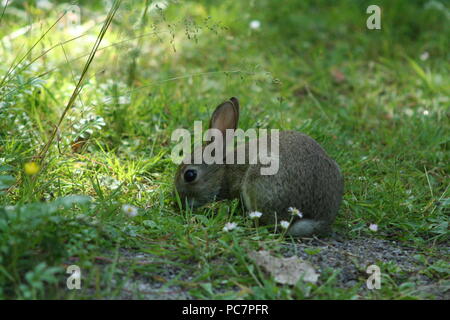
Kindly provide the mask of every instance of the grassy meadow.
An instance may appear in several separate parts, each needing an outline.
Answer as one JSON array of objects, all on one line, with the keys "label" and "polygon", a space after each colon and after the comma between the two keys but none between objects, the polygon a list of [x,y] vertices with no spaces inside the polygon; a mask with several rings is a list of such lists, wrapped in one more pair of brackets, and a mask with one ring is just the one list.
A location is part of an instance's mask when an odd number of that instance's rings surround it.
[{"label": "grassy meadow", "polygon": [[[75,8],[62,1],[13,1],[2,1],[0,9],[0,299],[425,299],[450,298],[449,256],[450,170],[450,8],[448,2],[423,0],[259,1],[79,1]],[[285,237],[251,221],[238,200],[217,202],[196,210],[181,210],[173,194],[173,177],[177,167],[171,160],[171,133],[178,128],[193,130],[196,119],[205,123],[216,106],[233,95],[241,102],[240,128],[276,128],[302,131],[317,140],[340,166],[345,178],[344,199],[331,236],[311,242]],[[263,248],[278,257],[301,253],[323,261],[324,267],[314,266],[320,274],[318,282],[282,285],[249,258],[248,253]],[[380,259],[370,262],[379,266],[382,274],[381,290],[367,290],[367,266],[350,257],[341,267],[327,266],[327,256],[320,255],[338,239],[340,243],[359,243],[358,250],[373,242],[408,248],[408,263],[391,259],[391,246],[378,246]],[[366,8],[373,3],[381,6],[381,30],[368,30]],[[81,290],[68,290],[66,267],[76,264],[81,270]],[[341,281],[348,264],[356,271],[350,280]],[[236,222],[239,228],[228,232],[222,230],[227,222]]]}]

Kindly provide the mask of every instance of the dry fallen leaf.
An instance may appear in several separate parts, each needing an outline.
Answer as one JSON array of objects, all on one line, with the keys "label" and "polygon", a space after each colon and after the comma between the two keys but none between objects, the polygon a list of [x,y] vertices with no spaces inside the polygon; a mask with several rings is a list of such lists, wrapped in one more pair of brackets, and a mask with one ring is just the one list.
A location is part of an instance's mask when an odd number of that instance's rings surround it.
[{"label": "dry fallen leaf", "polygon": [[83,138],[79,137],[72,143],[71,148],[73,153],[81,153],[83,147],[86,143],[88,139]]},{"label": "dry fallen leaf", "polygon": [[276,282],[283,284],[295,285],[302,277],[305,282],[317,283],[319,275],[314,268],[309,262],[305,261],[298,257],[294,256],[287,258],[278,258],[270,255],[270,252],[262,250],[260,251],[253,251],[249,253],[249,256],[257,265],[262,267],[273,276]]},{"label": "dry fallen leaf", "polygon": [[334,69],[331,69],[331,74],[333,78],[336,83],[341,83],[345,81],[346,79],[346,77],[344,73],[340,70],[336,68],[332,68]]}]

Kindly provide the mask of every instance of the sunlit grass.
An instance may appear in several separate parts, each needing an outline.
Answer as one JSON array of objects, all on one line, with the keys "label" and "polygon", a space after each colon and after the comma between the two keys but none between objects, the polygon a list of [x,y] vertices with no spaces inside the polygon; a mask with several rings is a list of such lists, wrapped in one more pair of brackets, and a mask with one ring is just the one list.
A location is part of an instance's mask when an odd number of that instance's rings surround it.
[{"label": "sunlit grass", "polygon": [[[332,4],[288,1],[282,5],[276,1],[246,2],[225,1],[217,3],[191,2],[171,4],[161,11],[145,2],[119,7],[101,42],[94,46],[108,13],[107,8],[83,6],[82,26],[78,29],[50,28],[64,11],[16,8],[31,16],[37,27],[13,39],[9,36],[29,23],[6,9],[2,19],[0,57],[0,180],[0,298],[120,298],[126,281],[141,277],[163,284],[159,293],[174,286],[196,298],[294,299],[313,298],[404,298],[425,296],[395,265],[383,264],[387,285],[379,292],[357,291],[365,280],[362,276],[353,288],[340,287],[337,270],[324,270],[318,285],[299,284],[293,288],[279,285],[248,260],[247,251],[263,248],[281,254],[283,247],[296,241],[273,233],[270,228],[258,226],[244,211],[239,201],[219,202],[197,210],[182,209],[173,192],[172,180],[176,167],[170,160],[171,132],[178,128],[193,129],[193,120],[207,120],[214,107],[226,98],[237,95],[242,102],[241,127],[293,129],[307,133],[320,142],[342,168],[346,182],[344,201],[334,228],[338,236],[347,239],[362,237],[386,239],[417,248],[421,269],[433,279],[444,279],[442,265],[426,263],[426,257],[438,254],[435,248],[448,242],[449,180],[449,91],[448,30],[442,12],[405,1],[383,2],[387,11],[383,32],[365,31],[364,5],[343,1]],[[65,289],[64,265],[75,263],[85,270],[85,291],[76,294]],[[122,251],[151,254],[154,263],[145,264],[124,257]],[[90,202],[85,197],[56,200],[69,195],[89,195]],[[124,204],[138,210],[130,216],[123,209]],[[236,223],[237,228],[224,232],[226,223]],[[163,273],[173,268],[178,274],[172,278]],[[259,21],[259,28],[251,28],[252,21]],[[136,289],[134,297],[143,297]],[[369,229],[375,223],[378,231]]]}]

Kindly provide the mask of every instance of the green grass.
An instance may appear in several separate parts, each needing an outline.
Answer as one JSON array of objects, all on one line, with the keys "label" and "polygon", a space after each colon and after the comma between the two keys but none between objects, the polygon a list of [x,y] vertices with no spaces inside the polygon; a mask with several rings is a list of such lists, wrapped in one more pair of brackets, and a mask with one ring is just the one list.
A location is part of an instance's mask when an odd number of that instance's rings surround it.
[{"label": "green grass", "polygon": [[[172,131],[180,127],[192,130],[194,120],[207,120],[214,107],[231,96],[238,96],[242,104],[241,126],[300,130],[316,139],[339,164],[345,176],[346,192],[334,230],[344,238],[372,237],[386,239],[417,248],[423,272],[433,279],[449,279],[448,257],[437,256],[443,262],[431,264],[426,259],[438,255],[436,247],[448,246],[450,151],[449,95],[450,91],[450,8],[440,1],[376,1],[382,8],[382,30],[366,30],[368,1],[258,1],[188,1],[171,4],[163,11],[149,7],[149,2],[127,2],[121,5],[88,70],[79,96],[68,104],[104,21],[107,11],[100,3],[81,2],[83,25],[88,25],[85,36],[60,44],[77,36],[55,27],[44,33],[60,16],[61,6],[48,12],[37,8],[32,0],[7,7],[0,23],[0,73],[2,80],[10,68],[21,62],[0,85],[0,295],[2,299],[77,298],[117,298],[123,281],[139,275],[162,283],[162,289],[175,285],[197,298],[222,299],[277,299],[424,298],[394,265],[382,265],[386,286],[374,292],[338,287],[336,269],[322,273],[318,284],[279,285],[249,261],[246,252],[264,247],[279,255],[284,244],[296,241],[254,226],[237,201],[216,203],[193,212],[180,211],[172,194],[175,166],[170,159]],[[65,268],[74,263],[83,269],[83,290],[67,291]],[[121,249],[152,254],[154,263],[142,264],[120,258]],[[42,161],[38,175],[25,175],[24,165],[31,161]],[[31,23],[36,23],[30,32],[11,40],[4,38]],[[121,211],[122,204],[136,205],[139,214],[132,218]],[[241,228],[229,233],[221,231],[225,222],[236,221]],[[74,153],[70,145],[78,139],[88,139],[80,153]],[[170,281],[162,275],[168,266],[179,271]],[[44,159],[35,159],[56,132]],[[262,22],[259,31],[248,27],[252,19]],[[59,128],[55,129],[66,105],[70,107]],[[372,223],[379,225],[376,234],[367,227]]]}]

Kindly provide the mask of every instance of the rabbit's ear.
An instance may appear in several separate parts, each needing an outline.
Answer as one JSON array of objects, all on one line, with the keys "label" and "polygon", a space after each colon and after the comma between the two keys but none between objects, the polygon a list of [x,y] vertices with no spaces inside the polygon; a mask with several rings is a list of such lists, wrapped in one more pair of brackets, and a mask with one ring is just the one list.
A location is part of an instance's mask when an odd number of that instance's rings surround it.
[{"label": "rabbit's ear", "polygon": [[236,129],[238,124],[239,116],[239,103],[237,99],[233,97],[230,100],[223,103],[218,106],[212,115],[210,122],[210,128],[219,129],[225,137],[225,129]]},{"label": "rabbit's ear", "polygon": [[239,108],[240,108],[238,99],[235,97],[231,97],[230,100],[233,104],[235,108],[236,113],[237,111],[238,118],[239,120]]}]

